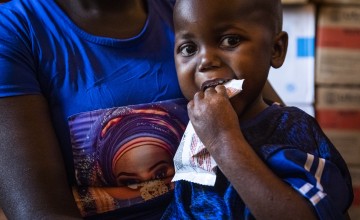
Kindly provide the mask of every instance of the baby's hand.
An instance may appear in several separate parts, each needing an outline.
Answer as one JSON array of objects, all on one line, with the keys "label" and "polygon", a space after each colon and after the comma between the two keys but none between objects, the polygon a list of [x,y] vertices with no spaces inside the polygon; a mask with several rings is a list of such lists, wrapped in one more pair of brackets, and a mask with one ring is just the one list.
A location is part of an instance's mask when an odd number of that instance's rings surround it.
[{"label": "baby's hand", "polygon": [[237,115],[231,104],[225,88],[223,85],[219,85],[214,88],[208,88],[203,92],[201,91],[195,94],[194,99],[188,103],[188,110],[190,119],[196,133],[202,142],[211,153],[212,149],[222,145],[227,139],[232,137],[233,132],[238,131],[240,128]]}]

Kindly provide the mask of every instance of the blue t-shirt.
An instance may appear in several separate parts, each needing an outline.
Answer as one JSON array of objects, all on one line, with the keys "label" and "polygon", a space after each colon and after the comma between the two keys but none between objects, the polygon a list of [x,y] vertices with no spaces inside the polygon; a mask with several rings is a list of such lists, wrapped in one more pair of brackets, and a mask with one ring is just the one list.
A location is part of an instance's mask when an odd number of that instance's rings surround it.
[{"label": "blue t-shirt", "polygon": [[[283,107],[273,104],[254,119],[241,123],[241,127],[245,138],[264,162],[276,175],[293,188],[313,206],[319,218],[323,220],[334,219],[346,219],[345,214],[353,199],[353,193],[350,174],[343,158],[325,135],[314,118],[295,107]],[[175,183],[175,197],[164,215],[162,220],[169,219],[254,219],[249,209],[223,174],[218,170],[215,186],[206,186],[185,181],[179,181]]]},{"label": "blue t-shirt", "polygon": [[67,120],[69,116],[79,113],[99,109],[165,100],[183,97],[178,84],[173,57],[174,33],[173,35],[172,14],[173,2],[169,0],[147,0],[148,16],[145,26],[138,35],[129,39],[117,39],[95,36],[86,32],[73,23],[69,18],[53,0],[13,0],[0,6],[0,67],[1,71],[0,84],[0,97],[34,94],[41,94],[45,96],[49,103],[52,119],[67,162],[69,173],[73,172],[71,147]]}]

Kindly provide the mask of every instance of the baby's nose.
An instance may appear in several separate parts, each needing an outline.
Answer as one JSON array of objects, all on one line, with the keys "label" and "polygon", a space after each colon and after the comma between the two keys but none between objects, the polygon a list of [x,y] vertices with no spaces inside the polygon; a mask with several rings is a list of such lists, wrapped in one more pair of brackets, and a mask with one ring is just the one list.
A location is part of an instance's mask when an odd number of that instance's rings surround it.
[{"label": "baby's nose", "polygon": [[198,69],[200,72],[204,72],[212,69],[217,68],[221,66],[221,60],[217,55],[214,49],[203,49],[205,50],[201,51],[200,60],[199,64]]}]

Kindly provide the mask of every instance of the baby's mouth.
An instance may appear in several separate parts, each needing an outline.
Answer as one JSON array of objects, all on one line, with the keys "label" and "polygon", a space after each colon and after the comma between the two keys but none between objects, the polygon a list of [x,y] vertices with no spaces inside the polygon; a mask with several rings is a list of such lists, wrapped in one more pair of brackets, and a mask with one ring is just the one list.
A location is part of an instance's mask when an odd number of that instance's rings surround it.
[{"label": "baby's mouth", "polygon": [[217,85],[221,85],[231,80],[229,79],[213,79],[215,80],[210,80],[203,83],[201,87],[201,91],[205,91],[207,89],[211,87],[216,87]]}]

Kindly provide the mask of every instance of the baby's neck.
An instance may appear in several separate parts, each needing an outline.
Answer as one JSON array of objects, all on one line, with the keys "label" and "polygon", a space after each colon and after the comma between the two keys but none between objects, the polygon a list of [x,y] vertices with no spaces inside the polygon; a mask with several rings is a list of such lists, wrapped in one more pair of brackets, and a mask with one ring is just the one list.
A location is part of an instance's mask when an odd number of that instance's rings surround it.
[{"label": "baby's neck", "polygon": [[262,96],[260,95],[252,104],[248,106],[246,110],[239,116],[240,121],[243,121],[255,118],[256,116],[262,112],[267,108],[270,106],[264,101]]}]

